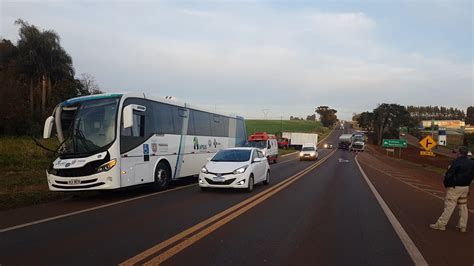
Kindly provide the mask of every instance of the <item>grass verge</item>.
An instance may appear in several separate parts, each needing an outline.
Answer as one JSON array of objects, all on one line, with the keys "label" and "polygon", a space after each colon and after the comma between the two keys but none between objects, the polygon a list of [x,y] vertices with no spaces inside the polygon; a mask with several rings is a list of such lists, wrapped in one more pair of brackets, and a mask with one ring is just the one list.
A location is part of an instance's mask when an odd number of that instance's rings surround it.
[{"label": "grass verge", "polygon": [[[54,160],[54,155],[37,146],[29,137],[0,137],[0,210],[22,207],[45,202],[65,197],[65,193],[57,193],[49,191],[48,189],[45,171],[50,163]],[[53,150],[58,143],[54,140],[49,140],[41,143]]]}]

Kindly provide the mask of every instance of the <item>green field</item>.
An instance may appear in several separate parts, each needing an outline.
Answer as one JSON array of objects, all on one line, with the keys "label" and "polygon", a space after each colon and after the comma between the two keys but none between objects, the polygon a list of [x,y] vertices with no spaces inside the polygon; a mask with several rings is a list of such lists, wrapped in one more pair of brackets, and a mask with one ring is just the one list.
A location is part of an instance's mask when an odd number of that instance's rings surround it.
[{"label": "green field", "polygon": [[266,132],[272,134],[278,134],[281,132],[291,132],[314,133],[323,134],[328,132],[330,130],[327,128],[322,126],[322,124],[318,121],[294,120],[246,120],[246,125],[248,136],[256,132]]}]

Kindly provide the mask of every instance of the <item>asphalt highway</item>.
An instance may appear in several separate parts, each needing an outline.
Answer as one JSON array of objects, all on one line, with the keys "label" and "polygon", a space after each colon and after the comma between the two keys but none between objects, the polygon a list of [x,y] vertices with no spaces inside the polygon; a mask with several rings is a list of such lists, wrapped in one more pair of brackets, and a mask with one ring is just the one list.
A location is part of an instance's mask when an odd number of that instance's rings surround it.
[{"label": "asphalt highway", "polygon": [[[319,149],[320,160],[299,162],[297,153],[283,158],[276,164],[271,165],[271,182],[269,186],[257,185],[252,193],[230,190],[212,190],[204,193],[193,183],[175,187],[175,189],[164,193],[141,193],[139,198],[133,200],[133,191],[116,199],[112,195],[108,201],[101,197],[97,200],[80,198],[75,201],[88,201],[85,205],[70,203],[75,207],[70,210],[64,207],[56,215],[62,215],[75,211],[86,210],[79,213],[16,228],[14,222],[7,223],[0,234],[0,265],[112,265],[123,264],[218,265],[315,265],[341,264],[362,265],[406,265],[413,264],[411,257],[365,181],[355,161],[355,155],[347,151]],[[336,129],[326,141],[336,144],[341,131]],[[0,213],[0,218],[7,220],[6,213]],[[111,206],[100,207],[115,202]],[[29,223],[35,220],[25,219]]]}]

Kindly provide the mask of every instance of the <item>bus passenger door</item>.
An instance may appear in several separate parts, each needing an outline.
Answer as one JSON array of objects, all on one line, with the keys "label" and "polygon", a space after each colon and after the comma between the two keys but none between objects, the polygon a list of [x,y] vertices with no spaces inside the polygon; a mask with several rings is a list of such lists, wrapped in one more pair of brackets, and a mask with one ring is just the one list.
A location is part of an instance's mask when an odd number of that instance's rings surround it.
[{"label": "bus passenger door", "polygon": [[147,140],[149,133],[150,119],[148,112],[149,109],[144,102],[138,102],[140,105],[133,104],[139,108],[133,108],[133,126],[126,128],[123,127],[123,118],[122,120],[120,136],[121,170],[121,186],[127,186],[149,182],[153,180],[150,167],[150,148]]}]

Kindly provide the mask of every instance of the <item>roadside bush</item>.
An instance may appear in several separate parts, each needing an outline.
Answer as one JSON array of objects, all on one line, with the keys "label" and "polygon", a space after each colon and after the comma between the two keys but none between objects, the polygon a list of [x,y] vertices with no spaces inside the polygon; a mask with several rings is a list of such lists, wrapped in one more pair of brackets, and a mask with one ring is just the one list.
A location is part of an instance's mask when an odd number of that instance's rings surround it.
[{"label": "roadside bush", "polygon": [[474,148],[474,133],[468,133],[470,134],[465,134],[464,137],[463,145],[468,147],[471,152]]}]

